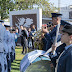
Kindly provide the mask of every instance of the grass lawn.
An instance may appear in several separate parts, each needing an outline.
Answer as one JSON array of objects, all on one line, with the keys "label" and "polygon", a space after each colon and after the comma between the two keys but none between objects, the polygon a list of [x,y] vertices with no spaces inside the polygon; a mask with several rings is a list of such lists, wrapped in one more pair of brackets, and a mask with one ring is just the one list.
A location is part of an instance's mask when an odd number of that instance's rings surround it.
[{"label": "grass lawn", "polygon": [[20,72],[19,67],[20,69],[20,62],[24,56],[22,53],[21,55],[22,47],[18,46],[16,46],[15,51],[16,51],[16,55],[15,59],[11,65],[11,72]]},{"label": "grass lawn", "polygon": [[[21,54],[22,50],[22,47],[20,46],[16,46],[15,51],[16,51],[16,55],[15,59],[11,65],[11,72],[20,72],[19,67],[20,69],[20,62],[23,58],[24,56],[25,55]],[[31,50],[28,50],[29,53]]]}]

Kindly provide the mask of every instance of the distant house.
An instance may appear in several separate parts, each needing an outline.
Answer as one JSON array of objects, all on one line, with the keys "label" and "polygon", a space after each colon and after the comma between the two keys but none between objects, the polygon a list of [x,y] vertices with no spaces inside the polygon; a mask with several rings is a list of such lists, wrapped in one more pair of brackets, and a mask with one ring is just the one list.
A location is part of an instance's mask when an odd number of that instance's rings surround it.
[{"label": "distant house", "polygon": [[67,7],[62,7],[60,8],[60,12],[62,15],[62,19],[67,21],[72,22],[72,5],[71,5]]}]

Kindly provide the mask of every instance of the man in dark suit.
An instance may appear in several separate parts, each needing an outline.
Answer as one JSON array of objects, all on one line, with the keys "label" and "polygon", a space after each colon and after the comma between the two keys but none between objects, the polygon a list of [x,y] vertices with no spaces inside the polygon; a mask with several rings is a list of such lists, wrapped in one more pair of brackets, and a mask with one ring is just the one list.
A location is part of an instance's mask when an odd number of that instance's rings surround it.
[{"label": "man in dark suit", "polygon": [[[28,34],[26,29],[25,26],[21,32],[22,36],[21,34],[22,39],[21,37],[22,40],[21,41],[23,47],[22,54],[28,53],[27,52],[27,38]],[[26,53],[25,51],[26,48]]]},{"label": "man in dark suit", "polygon": [[[55,26],[53,30],[49,33],[47,29],[43,29],[43,32],[45,33],[45,37],[47,40],[46,49],[47,51],[50,47],[51,49],[51,47],[55,40],[57,28],[60,23],[61,17],[59,17],[63,15],[61,14],[55,13],[51,13],[52,15],[52,22],[54,26]],[[57,41],[60,41],[60,38],[58,37]]]}]

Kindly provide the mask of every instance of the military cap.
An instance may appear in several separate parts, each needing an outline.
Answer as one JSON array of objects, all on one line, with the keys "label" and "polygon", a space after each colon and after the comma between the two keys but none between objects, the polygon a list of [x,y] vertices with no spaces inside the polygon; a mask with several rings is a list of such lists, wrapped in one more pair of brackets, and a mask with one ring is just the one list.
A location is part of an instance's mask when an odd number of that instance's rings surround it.
[{"label": "military cap", "polygon": [[2,20],[0,20],[0,24],[3,23],[5,22]]},{"label": "military cap", "polygon": [[65,32],[69,34],[72,34],[72,25],[71,24],[69,25],[65,25],[63,29],[62,28],[62,32]]},{"label": "military cap", "polygon": [[61,24],[59,24],[64,26],[65,25],[70,25],[70,23],[64,20],[61,20]]},{"label": "military cap", "polygon": [[15,29],[12,29],[12,31],[15,31]]},{"label": "military cap", "polygon": [[51,13],[52,17],[59,17],[63,15],[59,13]]},{"label": "military cap", "polygon": [[8,25],[3,25],[6,27],[11,27]]},{"label": "military cap", "polygon": [[0,20],[0,22],[5,22],[2,20]]}]

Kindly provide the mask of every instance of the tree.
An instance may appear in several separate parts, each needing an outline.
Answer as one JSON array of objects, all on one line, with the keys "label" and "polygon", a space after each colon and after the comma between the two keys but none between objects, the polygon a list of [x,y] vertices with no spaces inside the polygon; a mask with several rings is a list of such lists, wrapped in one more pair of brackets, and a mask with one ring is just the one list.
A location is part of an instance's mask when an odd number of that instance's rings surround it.
[{"label": "tree", "polygon": [[14,5],[13,1],[9,0],[1,0],[0,3],[0,9],[1,7],[0,11],[1,17],[2,20],[6,18],[8,18],[9,10],[13,11],[12,10],[14,9]]},{"label": "tree", "polygon": [[[56,12],[54,11],[57,10],[56,6],[55,8],[53,4],[49,3],[49,0],[16,0],[16,5],[15,9],[18,10],[22,10],[31,9],[35,9],[42,8],[42,12],[44,16],[49,17],[50,17],[52,12]],[[36,6],[36,7],[35,8],[35,6]]]},{"label": "tree", "polygon": [[1,10],[0,8],[1,19],[9,18],[8,17],[9,11],[17,10],[15,11],[20,10],[34,9],[42,8],[42,14],[47,17],[50,17],[51,16],[51,12],[53,12],[58,9],[56,7],[55,8],[53,4],[49,3],[49,0],[12,0],[14,1],[10,0],[1,0],[0,3]]}]

